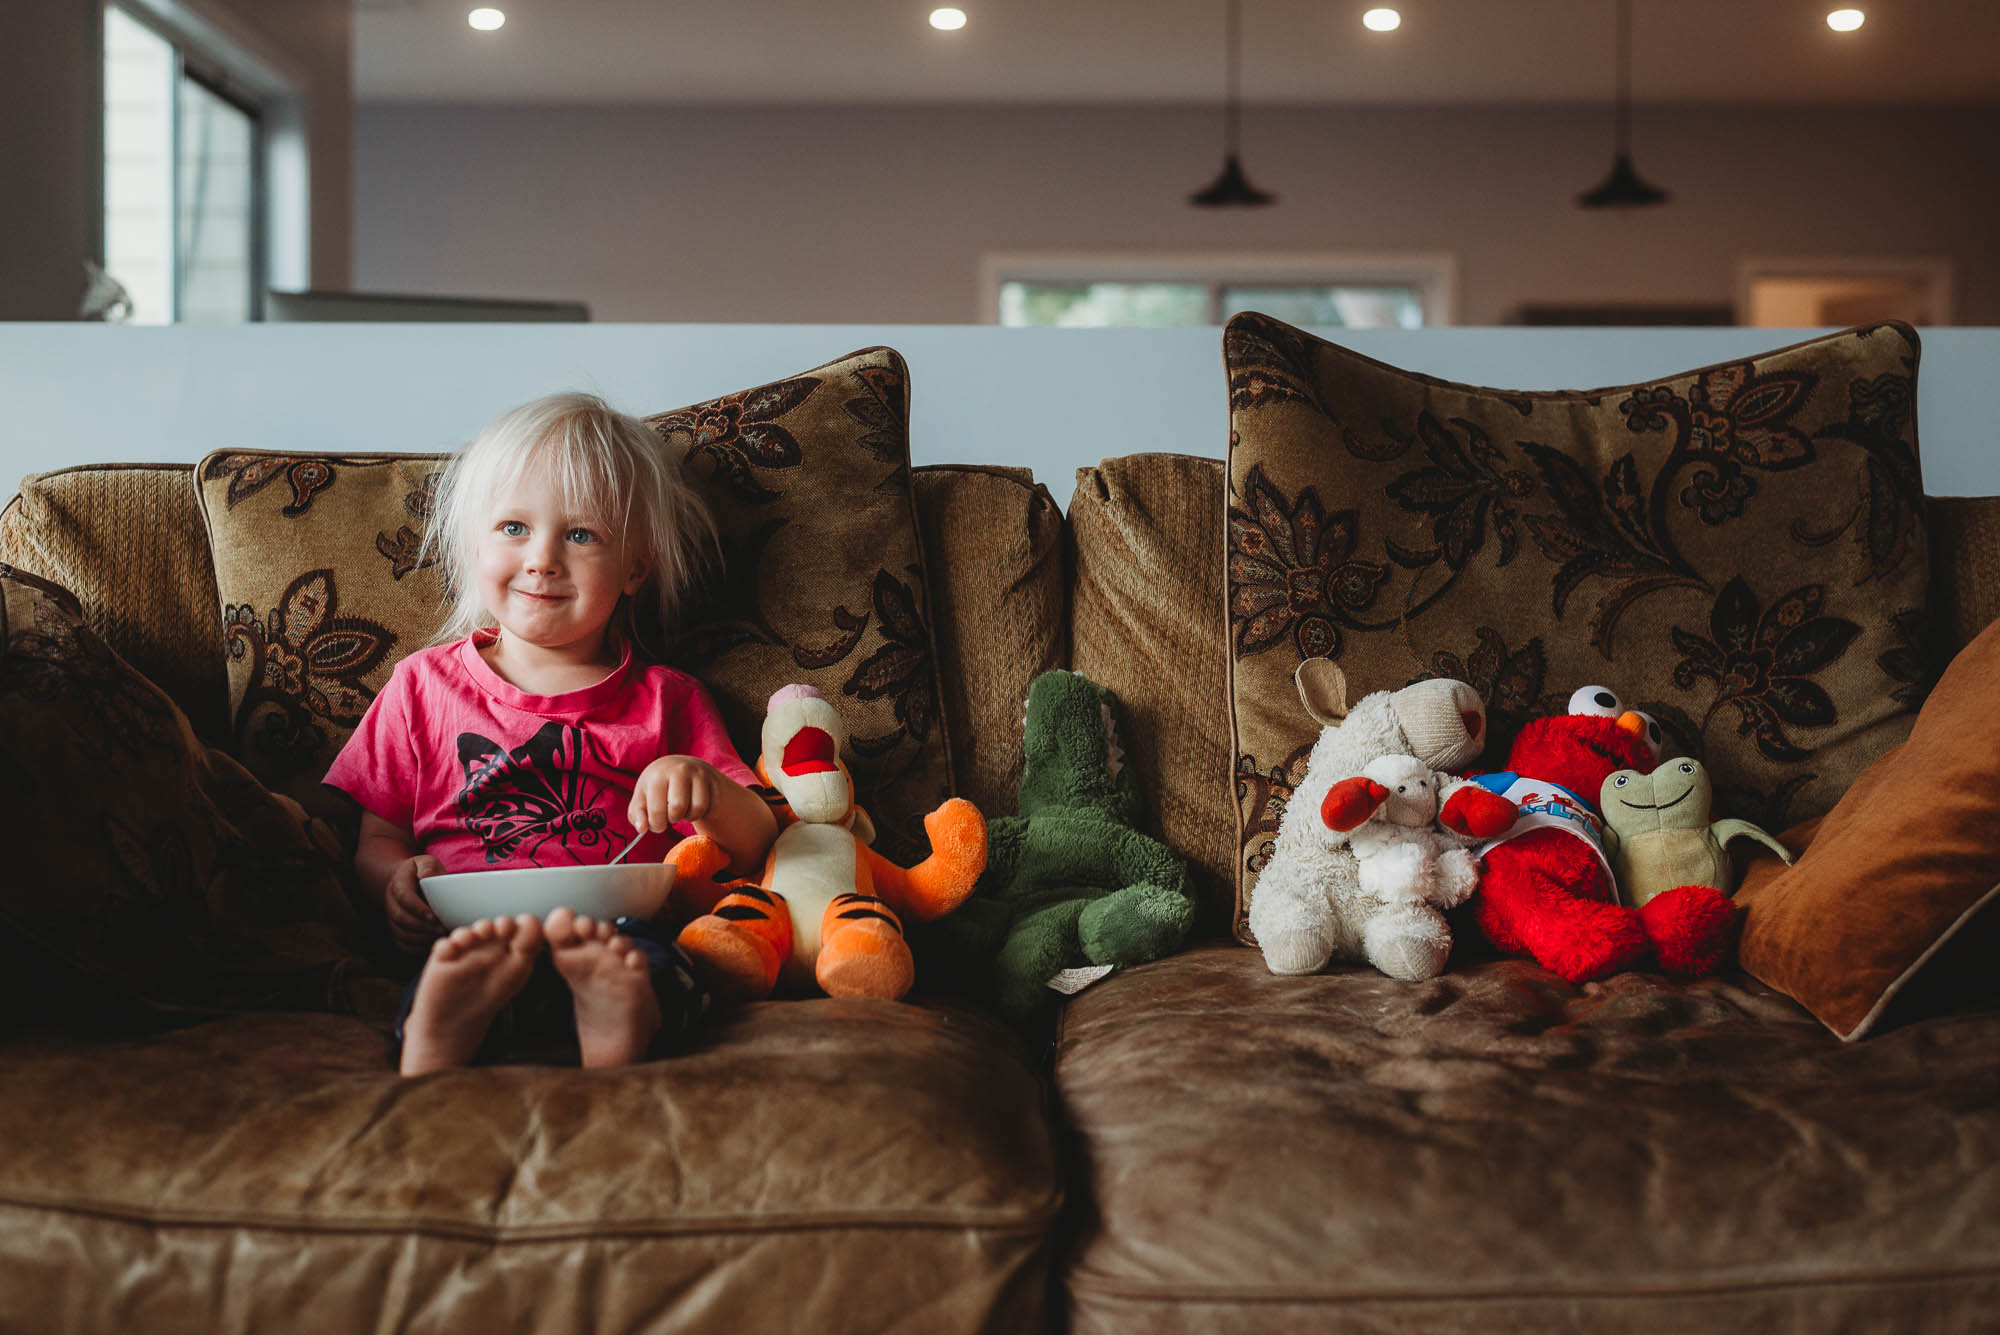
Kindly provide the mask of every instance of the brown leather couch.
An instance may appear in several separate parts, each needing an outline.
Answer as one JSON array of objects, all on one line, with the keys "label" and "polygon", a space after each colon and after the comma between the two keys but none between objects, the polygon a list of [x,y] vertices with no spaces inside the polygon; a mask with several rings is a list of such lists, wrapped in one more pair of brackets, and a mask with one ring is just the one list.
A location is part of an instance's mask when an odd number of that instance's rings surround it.
[{"label": "brown leather couch", "polygon": [[[510,1065],[400,1080],[380,1025],[336,1013],[249,1013],[134,1040],[0,1040],[0,1330],[187,1332],[512,1330],[1127,1331],[1968,1330],[1991,1327],[2000,1306],[2000,1011],[1955,1011],[1843,1046],[1795,1003],[1738,973],[1683,986],[1636,972],[1577,989],[1520,962],[1469,959],[1428,984],[1400,984],[1366,969],[1279,979],[1226,934],[1232,827],[1221,605],[1220,464],[1151,454],[1081,470],[1067,516],[1020,470],[931,467],[916,474],[962,791],[996,811],[1010,810],[1025,681],[1064,662],[1110,685],[1126,704],[1157,827],[1199,866],[1210,906],[1202,941],[1176,957],[1110,977],[1066,1003],[1051,1041],[1025,1039],[961,1006],[812,1000],[755,1004],[729,1016],[688,1056],[610,1073]],[[200,730],[219,727],[222,685],[213,581],[185,467],[131,466],[31,477],[0,524],[0,559],[65,583],[112,646],[174,695]],[[1993,616],[2000,588],[2000,499],[1933,503],[1936,590],[1963,640]]]}]

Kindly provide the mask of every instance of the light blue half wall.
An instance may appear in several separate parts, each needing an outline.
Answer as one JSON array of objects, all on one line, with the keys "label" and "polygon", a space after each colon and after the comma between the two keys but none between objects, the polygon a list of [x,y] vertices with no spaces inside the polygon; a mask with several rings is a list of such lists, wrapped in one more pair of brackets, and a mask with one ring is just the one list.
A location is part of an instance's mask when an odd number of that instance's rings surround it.
[{"label": "light blue half wall", "polygon": [[[81,463],[192,461],[221,446],[316,451],[438,451],[453,448],[489,419],[522,400],[560,389],[589,389],[637,415],[662,411],[789,375],[874,343],[897,348],[911,366],[913,455],[917,464],[963,462],[1026,465],[1066,505],[1076,468],[1129,452],[1162,451],[1221,457],[1227,436],[1218,330],[1014,330],[986,326],[752,325],[320,325],[124,328],[71,324],[0,324],[0,483],[10,495],[22,475]],[[1584,330],[1465,328],[1416,331],[1321,331],[1370,357],[1454,380],[1519,389],[1594,388],[1658,377],[1796,342],[1816,331],[1753,329]],[[2000,372],[2000,329],[1926,329],[1919,381],[1920,446],[1927,491],[1942,495],[2000,495],[2000,432],[1991,403]]]}]

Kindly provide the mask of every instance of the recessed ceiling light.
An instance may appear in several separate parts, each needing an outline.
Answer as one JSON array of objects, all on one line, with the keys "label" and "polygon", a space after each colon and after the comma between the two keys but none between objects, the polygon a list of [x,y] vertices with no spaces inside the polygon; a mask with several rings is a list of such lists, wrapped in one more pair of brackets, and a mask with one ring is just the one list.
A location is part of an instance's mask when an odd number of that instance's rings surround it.
[{"label": "recessed ceiling light", "polygon": [[1367,10],[1362,17],[1363,25],[1373,31],[1385,32],[1394,30],[1400,26],[1401,18],[1400,12],[1393,8],[1381,7]]},{"label": "recessed ceiling light", "polygon": [[952,7],[942,7],[932,11],[929,16],[930,25],[936,29],[948,31],[961,29],[966,25],[967,17],[963,10]]},{"label": "recessed ceiling light", "polygon": [[1829,12],[1826,17],[1826,22],[1831,29],[1840,32],[1850,32],[1859,29],[1865,21],[1865,16],[1862,10],[1853,8],[1844,8]]},{"label": "recessed ceiling light", "polygon": [[467,20],[472,28],[482,31],[494,31],[503,26],[506,20],[503,12],[496,8],[482,7],[470,11]]}]

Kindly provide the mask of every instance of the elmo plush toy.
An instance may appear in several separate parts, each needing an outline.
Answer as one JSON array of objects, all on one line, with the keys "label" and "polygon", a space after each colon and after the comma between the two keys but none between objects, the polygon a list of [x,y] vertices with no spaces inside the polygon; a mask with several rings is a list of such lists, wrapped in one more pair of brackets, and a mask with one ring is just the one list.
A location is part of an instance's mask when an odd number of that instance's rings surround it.
[{"label": "elmo plush toy", "polygon": [[1569,715],[1531,721],[1509,749],[1509,771],[1481,776],[1454,794],[1439,818],[1453,829],[1483,834],[1499,825],[1496,795],[1516,811],[1503,834],[1482,847],[1484,869],[1473,904],[1479,928],[1503,951],[1528,956],[1573,983],[1616,973],[1651,953],[1665,972],[1695,977],[1715,970],[1727,954],[1737,922],[1734,906],[1712,887],[1687,885],[1661,893],[1636,910],[1621,903],[1603,846],[1602,821],[1593,801],[1606,778],[1621,768],[1650,773],[1659,760],[1662,738],[1657,724],[1642,714],[1625,710],[1612,691],[1589,685],[1572,694]]}]

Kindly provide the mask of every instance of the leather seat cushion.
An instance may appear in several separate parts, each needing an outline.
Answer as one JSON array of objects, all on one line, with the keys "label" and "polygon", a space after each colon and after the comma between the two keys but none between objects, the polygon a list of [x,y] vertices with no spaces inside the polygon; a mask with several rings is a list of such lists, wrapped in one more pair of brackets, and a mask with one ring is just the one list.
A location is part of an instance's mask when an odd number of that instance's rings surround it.
[{"label": "leather seat cushion", "polygon": [[252,1014],[132,1043],[15,1042],[0,1050],[0,1328],[177,1331],[682,1328],[850,1331],[1018,1329],[1040,1323],[1047,1238],[1061,1199],[1040,1088],[1017,1043],[994,1024],[951,1009],[821,999],[746,1007],[684,1057],[607,1072],[505,1065],[404,1080],[391,1070],[385,1036],[353,1018],[298,1014]]},{"label": "leather seat cushion", "polygon": [[1094,1202],[1067,1274],[1074,1332],[1614,1329],[1644,1331],[1979,1327],[2000,1297],[2000,1014],[1939,1018],[1845,1047],[1791,1001],[1742,975],[1677,986],[1636,972],[1577,989],[1521,961],[1476,962],[1419,985],[1359,969],[1301,979],[1271,976],[1254,950],[1218,943],[1116,976],[1080,994],[1065,1011],[1055,1075],[1064,1123],[1075,1128],[1076,1195]]}]

